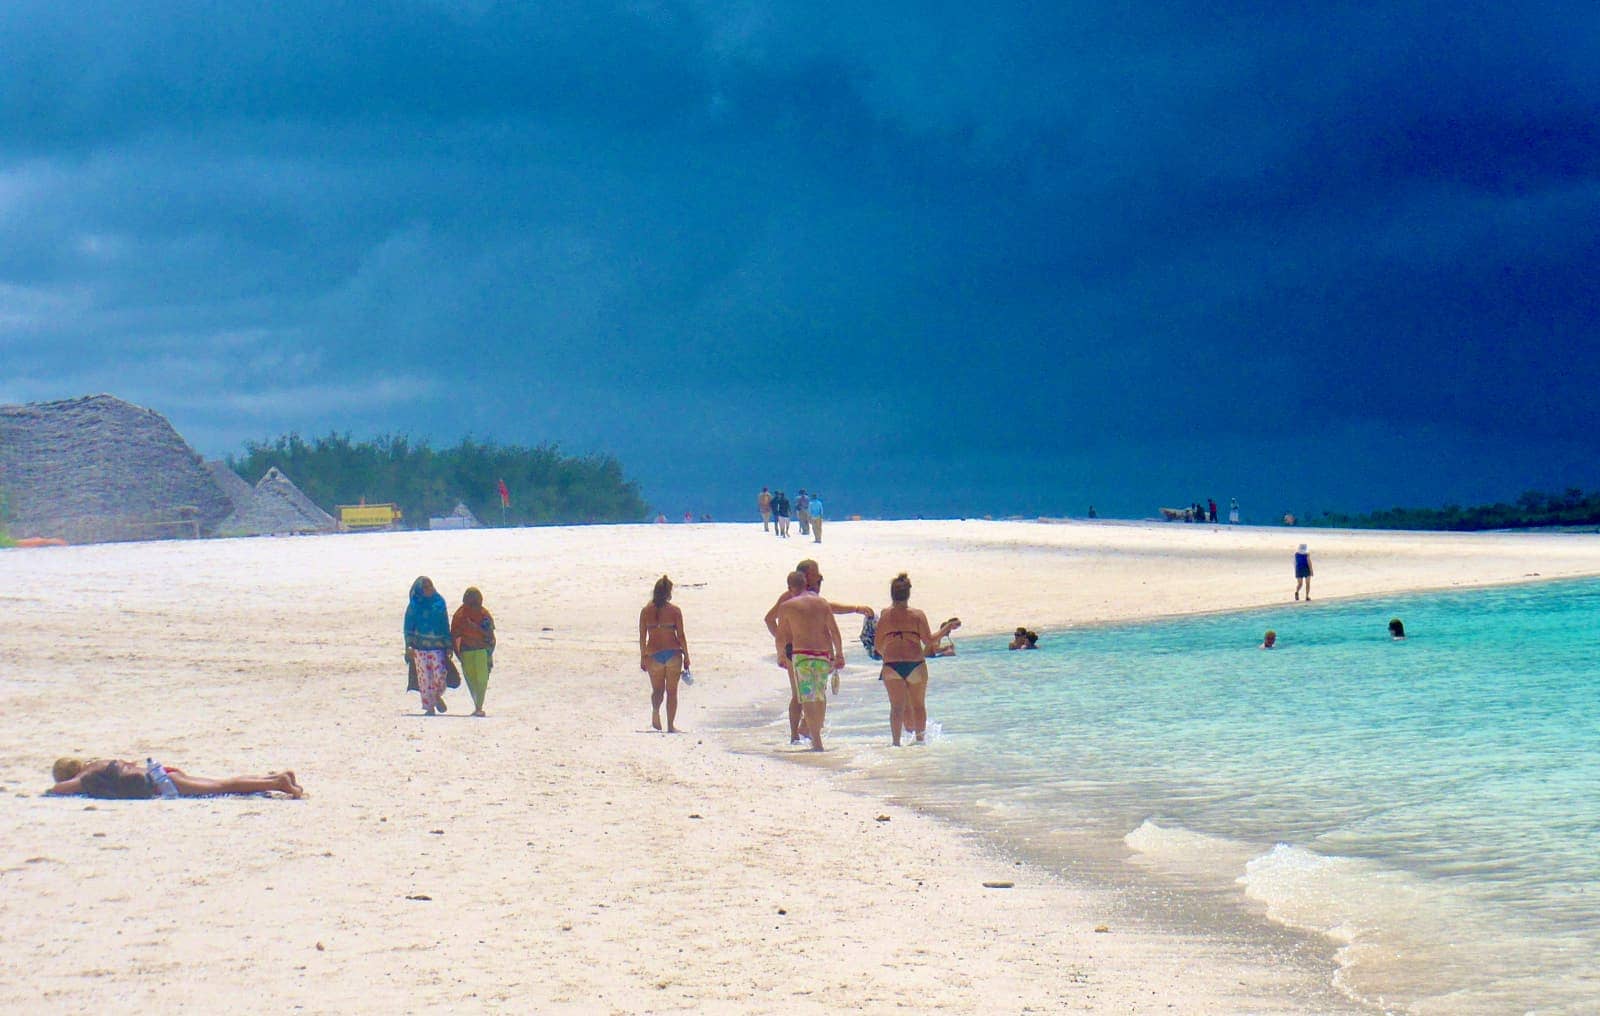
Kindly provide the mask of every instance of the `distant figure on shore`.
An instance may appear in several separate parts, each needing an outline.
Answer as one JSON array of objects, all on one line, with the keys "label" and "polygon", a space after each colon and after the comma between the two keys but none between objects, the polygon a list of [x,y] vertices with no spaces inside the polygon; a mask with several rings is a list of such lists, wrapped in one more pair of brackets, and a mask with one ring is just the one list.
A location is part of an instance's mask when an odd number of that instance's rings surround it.
[{"label": "distant figure on shore", "polygon": [[772,496],[767,487],[763,486],[758,497],[758,511],[761,517],[764,532],[768,532],[771,515]]},{"label": "distant figure on shore", "polygon": [[[184,796],[241,795],[278,792],[298,799],[305,793],[291,770],[271,773],[264,776],[243,776],[220,779],[192,777],[181,770],[154,763],[143,765],[133,761],[113,760],[86,761],[65,756],[55,761],[52,772],[54,785],[45,793],[60,796],[79,795],[102,799],[149,799],[161,796]],[[168,780],[177,793],[162,795],[160,784]]]},{"label": "distant figure on shore", "polygon": [[[795,684],[796,680],[792,662],[792,646],[777,642],[779,665],[785,669],[790,681],[791,697],[789,708],[791,744],[798,743],[804,733],[803,712]],[[823,577],[817,562],[810,558],[799,561],[795,570],[804,577],[803,589],[819,595]],[[764,624],[776,640],[778,633],[778,616],[780,608],[796,594],[787,587],[764,617]],[[875,620],[875,613],[870,606],[829,602],[829,610],[834,614],[858,613],[871,622]]]},{"label": "distant figure on shore", "polygon": [[790,522],[790,503],[785,493],[780,490],[774,493],[773,508],[775,519],[775,531],[777,536],[781,538],[788,538]]},{"label": "distant figure on shore", "polygon": [[667,519],[664,513],[660,513],[659,512],[654,524],[660,525],[664,525],[667,523]]},{"label": "distant figure on shore", "polygon": [[483,717],[487,686],[493,663],[493,653],[496,643],[493,618],[483,606],[483,594],[475,587],[468,587],[463,594],[463,600],[451,619],[450,629],[454,650],[461,663],[461,670],[475,706],[472,716]]},{"label": "distant figure on shore", "polygon": [[811,516],[810,505],[810,500],[804,488],[800,488],[794,506],[796,519],[798,523],[799,532],[802,536],[810,534],[810,520]]},{"label": "distant figure on shore", "polygon": [[917,744],[925,742],[926,724],[926,696],[928,681],[926,658],[954,630],[961,626],[958,618],[950,618],[936,631],[931,631],[925,612],[908,606],[912,585],[906,573],[901,573],[892,580],[889,586],[892,604],[880,612],[875,640],[883,665],[880,673],[890,704],[890,727],[893,746],[901,746],[902,729],[912,733]]},{"label": "distant figure on shore", "polygon": [[685,510],[682,521],[686,524],[692,524],[694,521],[694,516],[691,510]]},{"label": "distant figure on shore", "polygon": [[1388,628],[1391,639],[1396,641],[1406,639],[1406,634],[1402,620],[1398,618],[1392,618],[1388,624]]},{"label": "distant figure on shore", "polygon": [[664,700],[666,707],[666,732],[679,733],[675,720],[678,704],[678,688],[683,672],[690,667],[682,611],[670,602],[673,584],[667,575],[663,575],[654,584],[651,601],[639,612],[640,667],[649,675],[652,689],[652,729],[662,731],[661,708]]},{"label": "distant figure on shore", "polygon": [[1294,599],[1299,601],[1302,584],[1304,585],[1305,598],[1308,602],[1311,598],[1311,579],[1313,575],[1313,569],[1306,543],[1300,544],[1294,557],[1294,566],[1296,581]]},{"label": "distant figure on shore", "polygon": [[1088,508],[1087,518],[1094,519],[1098,518],[1095,506],[1092,503]]},{"label": "distant figure on shore", "polygon": [[1238,502],[1236,498],[1230,498],[1229,519],[1229,524],[1238,525],[1240,522],[1240,511]]},{"label": "distant figure on shore", "polygon": [[1259,648],[1267,650],[1275,649],[1276,635],[1275,631],[1270,629],[1265,632],[1263,640]]},{"label": "distant figure on shore", "polygon": [[1207,504],[1208,508],[1208,521],[1215,524],[1218,520],[1218,508],[1215,499],[1208,498]]},{"label": "distant figure on shore", "polygon": [[[845,664],[841,634],[828,603],[820,595],[808,589],[805,573],[794,571],[787,578],[789,596],[778,609],[776,638],[781,663],[785,651],[790,653],[789,668],[793,681],[794,695],[799,701],[814,751],[824,751],[822,733],[824,728],[829,678]],[[833,677],[836,692],[838,677]]]},{"label": "distant figure on shore", "polygon": [[1282,520],[1284,525],[1289,526],[1294,526],[1297,522],[1296,516],[1291,512],[1286,512],[1284,515]]},{"label": "distant figure on shore", "polygon": [[419,576],[412,585],[404,621],[405,656],[415,669],[418,689],[424,714],[430,716],[447,710],[442,698],[448,674],[448,656],[452,646],[448,609],[444,599],[436,590],[428,576]]},{"label": "distant figure on shore", "polygon": [[813,494],[810,499],[810,526],[814,538],[813,542],[818,544],[822,543],[822,527],[824,519],[824,507],[820,494]]}]

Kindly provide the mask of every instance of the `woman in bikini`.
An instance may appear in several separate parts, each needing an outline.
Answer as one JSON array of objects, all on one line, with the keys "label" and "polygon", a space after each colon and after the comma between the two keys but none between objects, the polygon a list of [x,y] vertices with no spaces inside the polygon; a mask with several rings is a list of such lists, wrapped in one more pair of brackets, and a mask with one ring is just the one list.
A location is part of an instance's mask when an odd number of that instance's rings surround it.
[{"label": "woman in bikini", "polygon": [[[86,762],[75,758],[60,758],[54,764],[52,773],[55,783],[46,794],[67,796],[80,795],[103,799],[147,799],[159,796],[146,767],[134,761],[112,760],[94,760]],[[180,769],[162,766],[181,796],[242,795],[260,793],[280,793],[298,799],[305,794],[292,771],[270,773],[264,776],[243,776],[224,779],[209,779],[190,776]]]},{"label": "woman in bikini", "polygon": [[908,607],[912,583],[904,572],[890,583],[892,605],[882,611],[878,617],[875,646],[883,661],[881,675],[890,703],[890,725],[893,746],[901,746],[902,729],[912,732],[916,743],[924,743],[926,730],[927,653],[961,625],[959,619],[951,618],[935,631],[931,631],[924,611]]},{"label": "woman in bikini", "polygon": [[662,730],[661,709],[664,700],[667,712],[666,731],[676,734],[675,718],[678,702],[678,687],[681,674],[690,667],[682,611],[670,602],[673,584],[665,574],[655,584],[651,601],[641,610],[639,618],[639,634],[641,667],[650,677],[652,688],[652,729]]}]

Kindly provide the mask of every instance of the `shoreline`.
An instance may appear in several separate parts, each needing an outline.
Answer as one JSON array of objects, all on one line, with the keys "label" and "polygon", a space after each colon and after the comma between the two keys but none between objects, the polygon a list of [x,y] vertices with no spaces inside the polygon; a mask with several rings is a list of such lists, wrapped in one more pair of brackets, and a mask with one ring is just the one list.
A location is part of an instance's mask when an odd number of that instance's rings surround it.
[{"label": "shoreline", "polygon": [[[825,545],[762,536],[757,524],[556,528],[72,548],[14,556],[13,624],[0,632],[0,656],[17,662],[0,686],[0,708],[30,720],[0,733],[0,779],[10,822],[0,838],[0,917],[17,938],[0,970],[0,1005],[76,1011],[118,1000],[131,1011],[209,1010],[245,991],[267,1008],[303,1004],[326,1011],[513,1005],[551,1010],[888,1011],[909,1000],[936,1011],[1042,1008],[1124,1012],[1328,1011],[1328,984],[1308,985],[1272,953],[1226,938],[1227,929],[1162,928],[1147,907],[1070,884],[937,815],[863,796],[814,764],[792,765],[781,747],[748,757],[707,725],[713,712],[783,696],[760,617],[798,556],[822,561],[827,595],[877,606],[889,576],[911,566],[915,604],[960,613],[975,636],[1008,631],[1024,616],[1036,628],[1191,614],[1197,601],[1232,610],[1276,605],[1286,561],[1283,530],[1181,536],[1147,526],[834,522]],[[1600,574],[1600,542],[1577,536],[1318,537],[1319,580],[1351,597],[1505,584],[1538,569],[1540,581]],[[466,583],[482,587],[503,633],[485,721],[419,718],[396,665],[404,591],[417,573],[431,574],[452,601]],[[291,766],[312,795],[308,801],[84,802],[38,798],[51,758],[68,753],[150,754],[208,775]],[[634,655],[632,620],[662,571],[677,580],[698,682],[684,692],[681,738],[644,733],[648,695]],[[113,973],[90,955],[110,927],[151,958],[138,973]],[[853,666],[863,658],[852,632],[843,632]],[[1009,892],[981,887],[997,876],[1016,883]],[[640,930],[665,948],[640,951]]]}]

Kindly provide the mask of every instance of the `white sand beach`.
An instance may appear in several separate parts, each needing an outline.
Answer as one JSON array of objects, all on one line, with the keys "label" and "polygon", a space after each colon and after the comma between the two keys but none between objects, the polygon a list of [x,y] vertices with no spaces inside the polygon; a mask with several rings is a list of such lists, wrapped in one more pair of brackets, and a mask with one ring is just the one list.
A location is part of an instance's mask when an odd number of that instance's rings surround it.
[{"label": "white sand beach", "polygon": [[[1150,523],[830,522],[825,544],[775,539],[753,524],[596,527],[159,543],[0,551],[0,812],[0,1010],[8,1012],[822,1012],[843,1011],[1207,1013],[1364,1011],[1333,991],[1319,943],[1307,941],[1291,956],[1266,939],[1172,926],[1116,892],[1022,864],[961,826],[859,795],[775,733],[767,751],[738,751],[717,724],[756,702],[781,715],[788,693],[761,619],[798,558],[819,559],[828,596],[882,607],[893,574],[910,571],[917,603],[964,618],[963,641],[1010,632],[1279,603],[1290,599],[1294,545],[1310,543],[1319,600],[1600,574],[1600,536],[1565,534],[1399,534]],[[501,638],[484,719],[472,719],[465,689],[450,693],[451,714],[426,720],[405,688],[400,627],[409,583],[429,574],[454,608],[465,585],[481,587]],[[114,802],[42,797],[57,755],[158,759],[210,777],[294,768],[309,798]],[[675,579],[698,680],[684,691],[678,737],[649,732],[648,683],[637,667],[636,616],[660,573]],[[865,658],[845,627],[852,665]]]}]

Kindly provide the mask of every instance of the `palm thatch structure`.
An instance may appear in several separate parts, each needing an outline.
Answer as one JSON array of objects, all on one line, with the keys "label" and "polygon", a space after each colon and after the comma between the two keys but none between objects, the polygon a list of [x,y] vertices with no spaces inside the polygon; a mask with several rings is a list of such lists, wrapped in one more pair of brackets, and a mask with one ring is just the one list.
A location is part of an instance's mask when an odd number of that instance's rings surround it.
[{"label": "palm thatch structure", "polygon": [[222,536],[284,535],[335,532],[338,528],[336,520],[307,497],[288,477],[275,467],[270,467],[252,490],[240,480],[239,485],[249,491],[249,499],[220,523],[216,532]]},{"label": "palm thatch structure", "polygon": [[61,401],[0,406],[0,492],[5,512],[4,522],[13,537],[59,537],[75,543],[191,537],[210,534],[233,506],[202,460],[160,413],[103,394]]}]

